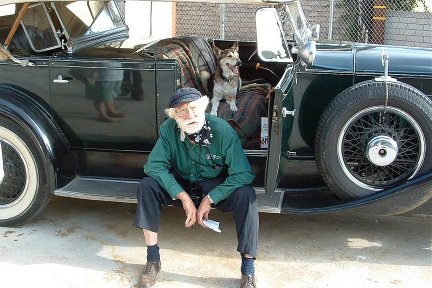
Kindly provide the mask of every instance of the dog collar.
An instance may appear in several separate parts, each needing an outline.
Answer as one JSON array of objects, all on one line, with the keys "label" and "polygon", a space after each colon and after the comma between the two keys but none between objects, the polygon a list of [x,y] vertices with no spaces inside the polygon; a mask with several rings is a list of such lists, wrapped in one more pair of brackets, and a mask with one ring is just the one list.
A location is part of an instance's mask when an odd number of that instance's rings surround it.
[{"label": "dog collar", "polygon": [[232,81],[233,79],[234,81],[234,76],[232,76],[228,78],[227,78],[223,75],[221,75],[221,79],[222,78],[224,82],[228,82],[228,83]]},{"label": "dog collar", "polygon": [[230,81],[234,78],[233,77],[227,78],[226,77],[222,75],[222,78],[224,82],[232,82]]}]

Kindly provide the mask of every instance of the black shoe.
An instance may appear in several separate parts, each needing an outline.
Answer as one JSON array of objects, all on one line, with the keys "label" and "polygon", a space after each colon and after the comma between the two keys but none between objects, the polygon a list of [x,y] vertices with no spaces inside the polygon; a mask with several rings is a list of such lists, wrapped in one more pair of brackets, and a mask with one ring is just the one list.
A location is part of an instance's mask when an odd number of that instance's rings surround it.
[{"label": "black shoe", "polygon": [[155,283],[157,279],[157,277],[161,269],[161,262],[159,261],[148,261],[144,267],[144,269],[140,276],[138,283],[139,288],[149,287],[153,286]]},{"label": "black shoe", "polygon": [[251,274],[247,275],[242,275],[241,278],[241,284],[240,288],[256,288],[256,281],[257,283],[255,276]]}]

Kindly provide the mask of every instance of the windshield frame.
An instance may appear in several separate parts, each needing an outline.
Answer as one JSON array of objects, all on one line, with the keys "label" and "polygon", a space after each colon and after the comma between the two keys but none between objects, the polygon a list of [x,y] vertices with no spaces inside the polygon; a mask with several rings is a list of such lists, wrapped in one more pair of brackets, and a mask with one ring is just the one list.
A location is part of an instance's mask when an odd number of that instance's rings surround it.
[{"label": "windshield frame", "polygon": [[[29,6],[25,16],[21,19],[20,23],[27,38],[29,42],[29,44],[32,50],[36,52],[43,52],[56,49],[61,47],[61,43],[59,37],[58,37],[52,20],[48,12],[46,5],[42,2],[38,3],[36,3]],[[51,46],[45,46],[44,48],[40,49],[36,48],[36,46],[34,42],[34,38],[30,35],[28,28],[26,25],[25,20],[26,15],[29,15],[29,11],[32,11],[29,9],[35,9],[40,6],[43,8],[43,15],[39,15],[39,18],[40,17],[44,16],[47,20],[51,29],[50,28],[49,32],[52,32],[53,37],[51,38],[55,39],[55,44]],[[43,42],[44,44],[48,42]],[[49,35],[44,35],[47,36]]]}]

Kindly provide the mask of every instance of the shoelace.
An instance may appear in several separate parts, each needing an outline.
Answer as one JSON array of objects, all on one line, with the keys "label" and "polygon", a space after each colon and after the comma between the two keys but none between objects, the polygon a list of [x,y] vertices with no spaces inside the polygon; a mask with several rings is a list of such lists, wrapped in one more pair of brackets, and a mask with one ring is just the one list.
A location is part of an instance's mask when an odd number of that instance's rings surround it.
[{"label": "shoelace", "polygon": [[255,287],[254,284],[253,280],[253,276],[248,276],[245,282],[244,282],[243,286],[248,287]]},{"label": "shoelace", "polygon": [[156,271],[156,265],[152,263],[148,263],[145,268],[144,272],[145,274],[149,274]]}]

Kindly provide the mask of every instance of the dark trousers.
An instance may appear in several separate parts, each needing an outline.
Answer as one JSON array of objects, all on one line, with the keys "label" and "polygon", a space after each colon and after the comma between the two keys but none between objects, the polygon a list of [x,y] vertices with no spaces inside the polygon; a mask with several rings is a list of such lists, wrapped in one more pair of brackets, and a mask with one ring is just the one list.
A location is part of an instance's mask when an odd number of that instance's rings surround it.
[{"label": "dark trousers", "polygon": [[[248,254],[256,258],[258,240],[259,220],[256,199],[256,194],[254,189],[251,185],[246,185],[236,190],[226,199],[212,206],[223,212],[232,212],[234,222],[236,227],[238,243],[237,251],[243,254]],[[183,207],[180,200],[173,200],[167,192],[159,185],[157,181],[150,177],[146,177],[142,179],[137,191],[137,197],[138,203],[135,218],[135,224],[137,227],[155,232],[158,232],[160,221],[161,205],[171,205]],[[223,182],[226,177],[219,177],[194,184],[190,184],[189,182],[179,181],[179,183],[189,195],[195,196],[194,190],[199,191],[199,195],[204,196],[208,194],[211,190]]]}]

